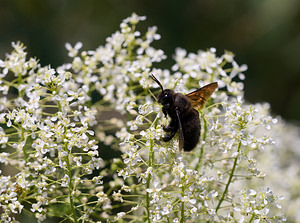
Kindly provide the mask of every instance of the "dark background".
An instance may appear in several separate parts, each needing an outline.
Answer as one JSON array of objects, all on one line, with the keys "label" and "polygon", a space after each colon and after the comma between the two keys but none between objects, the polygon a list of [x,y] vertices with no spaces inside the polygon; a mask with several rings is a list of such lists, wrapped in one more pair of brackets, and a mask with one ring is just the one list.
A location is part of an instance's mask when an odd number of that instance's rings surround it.
[{"label": "dark background", "polygon": [[249,69],[246,73],[245,88],[245,98],[252,103],[265,101],[270,103],[274,115],[280,115],[291,122],[300,124],[300,0],[294,0],[164,0],[48,0],[0,0],[0,58],[4,59],[5,53],[12,51],[10,42],[19,40],[25,44],[30,55],[39,58],[42,65],[49,65],[55,67],[69,61],[64,45],[66,41],[75,44],[78,40],[84,43],[84,50],[94,49],[105,43],[105,39],[118,29],[121,21],[135,12],[139,15],[146,15],[147,19],[137,29],[144,31],[146,27],[156,25],[163,38],[155,43],[155,47],[163,49],[168,57],[168,61],[163,65],[168,66],[174,63],[171,59],[176,47],[181,47],[195,53],[199,49],[205,50],[211,47],[216,47],[219,56],[226,50],[234,51],[238,64],[247,64]]}]

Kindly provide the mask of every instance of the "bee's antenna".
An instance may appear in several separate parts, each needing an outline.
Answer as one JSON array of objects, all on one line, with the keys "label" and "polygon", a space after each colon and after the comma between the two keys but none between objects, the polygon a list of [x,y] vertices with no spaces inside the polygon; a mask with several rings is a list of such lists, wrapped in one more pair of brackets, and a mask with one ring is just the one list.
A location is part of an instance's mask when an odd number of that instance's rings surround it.
[{"label": "bee's antenna", "polygon": [[163,86],[161,84],[153,74],[151,72],[151,76],[154,81],[159,85],[162,91],[163,91]]}]

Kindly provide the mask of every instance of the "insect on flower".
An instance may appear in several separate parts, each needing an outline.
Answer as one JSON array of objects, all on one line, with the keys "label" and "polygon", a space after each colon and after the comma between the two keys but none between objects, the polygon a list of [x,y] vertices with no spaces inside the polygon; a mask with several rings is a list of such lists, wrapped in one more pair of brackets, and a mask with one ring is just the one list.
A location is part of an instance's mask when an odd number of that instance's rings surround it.
[{"label": "insect on flower", "polygon": [[169,133],[161,139],[166,142],[171,140],[175,135],[178,129],[179,139],[179,152],[183,149],[186,151],[190,151],[195,148],[199,140],[200,136],[201,128],[199,114],[197,110],[203,109],[207,101],[216,89],[218,86],[218,82],[211,83],[205,86],[186,95],[181,93],[177,93],[172,90],[168,89],[163,89],[163,87],[153,74],[151,74],[152,79],[159,85],[162,91],[158,96],[158,102],[163,105],[162,110],[166,118],[168,114],[171,120],[168,126],[163,126],[163,130]]}]

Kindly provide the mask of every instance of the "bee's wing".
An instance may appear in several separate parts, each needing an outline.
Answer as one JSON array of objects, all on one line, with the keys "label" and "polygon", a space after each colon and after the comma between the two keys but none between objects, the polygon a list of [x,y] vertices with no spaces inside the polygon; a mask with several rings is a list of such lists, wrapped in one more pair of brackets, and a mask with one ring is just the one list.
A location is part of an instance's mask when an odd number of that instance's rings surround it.
[{"label": "bee's wing", "polygon": [[218,84],[219,83],[215,82],[207,85],[186,95],[189,99],[192,105],[195,109],[199,110],[203,109],[207,101],[213,93],[218,86]]},{"label": "bee's wing", "polygon": [[179,150],[181,153],[184,143],[184,138],[183,131],[180,119],[180,114],[178,109],[176,107],[176,114],[178,121],[178,127],[179,143]]}]

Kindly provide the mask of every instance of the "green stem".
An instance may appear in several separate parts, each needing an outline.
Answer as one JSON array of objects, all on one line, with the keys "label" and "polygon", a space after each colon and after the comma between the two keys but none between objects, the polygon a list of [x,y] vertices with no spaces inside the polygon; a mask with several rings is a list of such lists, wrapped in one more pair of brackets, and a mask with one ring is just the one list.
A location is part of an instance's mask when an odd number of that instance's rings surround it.
[{"label": "green stem", "polygon": [[216,209],[216,213],[217,213],[221,205],[224,200],[229,188],[229,186],[232,181],[233,176],[236,168],[237,167],[237,163],[239,155],[241,144],[241,142],[239,142],[237,150],[238,155],[235,157],[233,166],[231,171],[230,174],[228,181],[225,187],[225,189],[219,202]]},{"label": "green stem", "polygon": [[180,222],[183,223],[184,223],[184,199],[183,201],[184,195],[184,189],[185,191],[184,187],[182,187],[182,191],[181,194],[182,198],[181,203],[181,218]]},{"label": "green stem", "polygon": [[[150,141],[150,144],[149,157],[148,164],[148,168],[153,166],[154,159],[153,148],[153,144],[154,142],[152,138]],[[152,222],[150,220],[150,195],[147,191],[146,194],[146,203],[147,217],[147,221],[148,223]],[[148,174],[146,186],[148,190],[149,187],[150,189],[151,174]]]},{"label": "green stem", "polygon": [[255,213],[253,213],[250,220],[249,219],[249,223],[251,223],[253,220],[255,215],[253,214]]},{"label": "green stem", "polygon": [[[76,223],[78,222],[75,209],[74,205],[73,196],[72,198],[73,184],[71,169],[71,166],[69,160],[69,156],[70,156],[69,154],[66,158],[67,168],[67,172],[69,179],[69,186],[68,184],[69,194],[70,206],[72,213],[74,222]],[[65,147],[66,149],[66,146]]]},{"label": "green stem", "polygon": [[[198,169],[201,165],[201,163],[204,151],[204,144],[202,144],[200,149],[200,153],[199,156],[198,161],[195,167],[195,170],[199,170]],[[207,130],[207,122],[205,118],[203,118],[204,125],[203,128],[204,128],[203,137],[202,141],[204,142],[206,140]]]},{"label": "green stem", "polygon": [[[64,150],[68,152],[68,156],[66,156],[67,172],[67,174],[69,178],[68,190],[69,194],[68,195],[70,203],[70,206],[73,217],[73,221],[76,223],[78,222],[75,209],[75,205],[73,199],[72,193],[74,189],[73,181],[72,178],[72,174],[70,161],[70,157],[71,151],[68,150],[68,146],[67,143],[69,142],[65,142],[64,146]],[[57,104],[60,112],[62,111],[61,103],[59,101]],[[68,133],[67,132],[67,127],[64,127],[64,134]],[[64,138],[66,138],[65,135]]]},{"label": "green stem", "polygon": [[27,165],[28,161],[28,157],[25,146],[26,144],[26,142],[24,134],[24,129],[21,125],[21,142],[23,142],[24,140],[25,143],[23,147],[22,146],[23,155],[24,153],[24,158],[26,162]]},{"label": "green stem", "polygon": [[18,93],[20,98],[22,98],[24,95],[25,90],[24,92],[24,90],[20,90],[19,86],[22,84],[23,78],[22,74],[20,73],[19,72],[18,76],[17,80],[18,79],[16,88],[18,89]]},{"label": "green stem", "polygon": [[18,85],[22,84],[22,74],[20,73],[18,73]]}]

